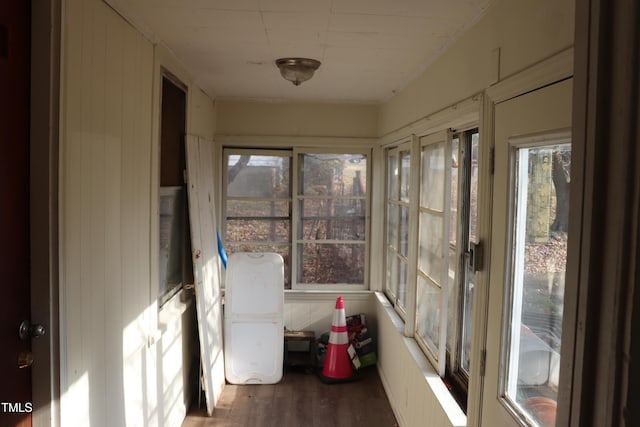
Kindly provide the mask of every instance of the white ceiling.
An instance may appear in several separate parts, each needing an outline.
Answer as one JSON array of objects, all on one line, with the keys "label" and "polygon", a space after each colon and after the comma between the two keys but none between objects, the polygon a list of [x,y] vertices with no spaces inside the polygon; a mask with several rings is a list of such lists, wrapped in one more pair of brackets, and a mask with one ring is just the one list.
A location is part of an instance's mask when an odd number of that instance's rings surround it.
[{"label": "white ceiling", "polygon": [[[197,85],[214,98],[254,98],[354,102],[380,102],[390,98],[424,70],[436,57],[485,12],[490,0],[104,0],[154,41],[162,43],[172,51],[191,73]],[[323,63],[312,79],[297,87],[282,78],[275,64],[275,59],[292,56],[315,58]]]}]

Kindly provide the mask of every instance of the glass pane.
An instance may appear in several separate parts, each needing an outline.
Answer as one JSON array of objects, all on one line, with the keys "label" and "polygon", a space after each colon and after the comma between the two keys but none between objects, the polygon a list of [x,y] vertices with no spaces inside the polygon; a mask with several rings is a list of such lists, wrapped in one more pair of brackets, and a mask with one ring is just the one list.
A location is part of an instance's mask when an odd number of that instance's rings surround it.
[{"label": "glass pane", "polygon": [[511,289],[512,308],[510,315],[509,355],[506,376],[506,394],[526,414],[535,422],[540,422],[531,406],[532,402],[542,399],[555,402],[557,398],[566,256],[568,217],[569,171],[571,159],[570,144],[529,148],[519,148],[516,153],[515,219],[512,237],[512,266]]},{"label": "glass pane", "polygon": [[399,306],[404,309],[406,308],[407,279],[407,265],[406,261],[399,257],[398,262],[398,286],[397,301]]},{"label": "glass pane", "polygon": [[[469,376],[470,372],[471,349],[472,341],[472,329],[471,325],[472,319],[472,313],[474,289],[474,284],[472,280],[468,278],[464,291],[462,330],[461,349],[460,353],[461,357],[460,364],[461,367]],[[467,277],[471,278],[473,277],[473,273],[469,272]]]},{"label": "glass pane", "polygon": [[366,225],[365,210],[365,199],[306,199],[300,201],[300,210],[303,216],[300,225],[301,229],[299,239],[306,240],[365,240],[365,229]]},{"label": "glass pane", "polygon": [[419,269],[429,276],[437,283],[443,285],[444,252],[443,235],[443,218],[428,212],[421,212],[420,217],[420,223],[418,263]]},{"label": "glass pane", "polygon": [[387,162],[388,190],[388,199],[393,200],[398,200],[398,185],[399,177],[398,164],[397,166],[398,160],[397,155],[389,155]]},{"label": "glass pane", "polygon": [[433,284],[427,279],[419,274],[417,286],[416,326],[416,332],[425,342],[427,346],[437,359],[440,333],[440,317],[441,297],[441,289]]},{"label": "glass pane", "polygon": [[300,186],[300,194],[308,196],[351,197],[366,196],[366,177],[367,159],[364,154],[308,154],[301,154],[299,158],[301,175]]},{"label": "glass pane", "polygon": [[386,280],[386,287],[389,292],[396,298],[398,288],[397,263],[397,257],[395,251],[387,249],[387,253]]},{"label": "glass pane", "polygon": [[400,254],[406,257],[408,254],[408,248],[409,234],[408,230],[409,224],[409,208],[405,206],[400,206],[400,227],[399,231],[400,237],[400,246],[399,250]]},{"label": "glass pane", "polygon": [[303,219],[302,224],[302,234],[298,237],[303,240],[345,240],[354,241],[356,240],[365,241],[365,220],[363,216],[362,218],[342,219],[329,219],[325,218]]},{"label": "glass pane", "polygon": [[227,200],[226,205],[226,217],[262,217],[266,218],[279,217],[289,217],[290,209],[290,202],[281,200],[275,201],[263,201],[241,200]]},{"label": "glass pane", "polygon": [[460,291],[459,287],[456,286],[457,278],[458,262],[456,256],[456,247],[449,247],[448,290],[448,299],[447,322],[447,350],[451,352],[452,350],[456,348],[457,332],[457,323],[459,315],[459,311],[458,308],[461,300],[459,295]]},{"label": "glass pane", "polygon": [[289,157],[256,155],[228,155],[227,160],[227,197],[290,198],[289,183]]},{"label": "glass pane", "polygon": [[365,244],[330,244],[306,243],[298,245],[301,263],[298,269],[298,283],[311,284],[317,283],[324,284],[342,283],[347,284],[364,284]]},{"label": "glass pane", "polygon": [[283,257],[284,263],[285,288],[290,290],[291,286],[290,279],[291,275],[290,262],[290,255],[289,257],[290,247],[288,244],[254,244],[238,242],[234,242],[225,244],[225,251],[229,254],[240,252],[253,252],[260,253],[273,252],[278,253]]},{"label": "glass pane", "polygon": [[315,199],[305,199],[300,201],[300,209],[303,217],[314,217],[319,218],[326,217],[337,218],[364,217],[366,213],[366,200],[362,198],[354,199]]},{"label": "glass pane", "polygon": [[253,241],[290,242],[290,224],[288,219],[286,220],[227,220],[226,225],[226,242]]},{"label": "glass pane", "polygon": [[423,147],[422,152],[422,170],[421,199],[421,206],[442,212],[444,208],[445,172],[445,143],[439,143]]},{"label": "glass pane", "polygon": [[387,245],[398,249],[398,232],[399,222],[398,218],[399,206],[390,203],[387,207]]},{"label": "glass pane", "polygon": [[411,163],[410,153],[407,151],[401,151],[400,154],[400,200],[404,202],[409,202],[410,180],[410,161]]},{"label": "glass pane", "polygon": [[477,228],[478,189],[478,161],[479,139],[479,133],[475,131],[472,135],[471,146],[471,153],[469,179],[470,190],[469,205],[469,241],[472,242],[478,243]]},{"label": "glass pane", "polygon": [[455,245],[457,241],[458,211],[458,194],[459,172],[459,153],[458,149],[459,145],[459,140],[457,137],[452,139],[452,151],[451,171],[450,218],[450,237],[449,235],[450,244]]}]

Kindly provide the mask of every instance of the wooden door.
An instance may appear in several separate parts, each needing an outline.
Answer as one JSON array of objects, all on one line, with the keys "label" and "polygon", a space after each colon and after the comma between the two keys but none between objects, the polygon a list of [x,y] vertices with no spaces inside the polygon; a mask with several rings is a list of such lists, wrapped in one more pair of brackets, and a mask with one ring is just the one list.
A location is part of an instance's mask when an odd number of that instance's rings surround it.
[{"label": "wooden door", "polygon": [[29,104],[30,2],[23,0],[3,0],[0,5],[0,198],[0,287],[2,294],[0,301],[0,407],[0,426],[31,426],[31,368],[18,368],[19,354],[28,355],[30,351],[30,339],[23,340],[19,339],[19,326],[22,321],[30,319],[29,250]]},{"label": "wooden door", "polygon": [[481,426],[507,426],[530,425],[544,427],[555,425],[561,334],[567,230],[568,211],[561,208],[567,192],[556,175],[568,172],[570,165],[572,80],[566,80],[495,105],[495,165],[492,230],[490,294],[486,351],[486,371],[484,383]]}]

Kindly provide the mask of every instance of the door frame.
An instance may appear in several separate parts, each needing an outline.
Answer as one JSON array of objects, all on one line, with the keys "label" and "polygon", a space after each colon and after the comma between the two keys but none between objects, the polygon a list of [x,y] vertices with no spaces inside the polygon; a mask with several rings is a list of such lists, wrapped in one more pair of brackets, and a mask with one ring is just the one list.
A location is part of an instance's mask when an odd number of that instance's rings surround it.
[{"label": "door frame", "polygon": [[31,0],[31,53],[30,152],[30,194],[31,310],[32,322],[46,324],[46,336],[32,340],[32,351],[35,361],[32,367],[32,401],[33,405],[32,422],[34,426],[58,426],[60,422],[59,412],[60,384],[59,288],[58,231],[58,168],[60,60],[60,35],[62,0],[54,0],[46,2]]}]

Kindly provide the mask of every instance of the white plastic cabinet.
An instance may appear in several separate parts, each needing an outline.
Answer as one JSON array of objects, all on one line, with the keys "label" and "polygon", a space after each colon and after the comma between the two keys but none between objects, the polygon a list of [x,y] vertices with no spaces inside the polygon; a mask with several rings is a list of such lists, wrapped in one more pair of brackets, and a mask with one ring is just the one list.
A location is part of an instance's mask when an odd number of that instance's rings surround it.
[{"label": "white plastic cabinet", "polygon": [[224,323],[225,339],[225,375],[228,382],[234,384],[275,384],[282,379],[284,327],[283,313],[284,303],[284,264],[282,256],[275,253],[234,253],[228,258],[227,270]]}]

